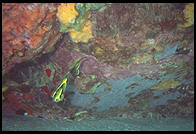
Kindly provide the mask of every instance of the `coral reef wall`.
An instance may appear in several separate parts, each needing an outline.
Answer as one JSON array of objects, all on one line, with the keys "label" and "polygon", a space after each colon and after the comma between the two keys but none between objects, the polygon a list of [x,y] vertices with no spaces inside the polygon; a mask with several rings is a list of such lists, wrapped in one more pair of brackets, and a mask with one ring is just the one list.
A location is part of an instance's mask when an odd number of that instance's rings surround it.
[{"label": "coral reef wall", "polygon": [[16,63],[20,63],[31,59],[37,56],[41,53],[45,53],[50,50],[57,41],[61,37],[61,33],[59,33],[58,29],[58,25],[56,21],[56,8],[57,4],[44,4],[38,3],[34,4],[28,3],[30,4],[26,4],[2,3],[2,26],[3,24],[2,31],[2,53],[3,74],[9,71]]},{"label": "coral reef wall", "polygon": [[[38,4],[8,4],[4,3],[2,6],[2,23],[3,27],[2,32],[2,52],[3,76],[5,80],[2,90],[4,98],[5,107],[12,107],[12,111],[21,111],[21,108],[32,115],[52,119],[61,119],[80,120],[92,116],[109,116],[144,117],[152,117],[156,116],[167,117],[171,116],[194,117],[194,13],[194,4],[190,3],[170,3],[77,3],[47,4],[36,3]],[[61,102],[57,103],[52,101],[51,95],[65,77],[68,71],[72,72],[67,82],[67,88]],[[74,62],[83,57],[79,64],[79,75],[75,76],[73,70],[70,70]],[[15,103],[11,100],[18,101]]]}]

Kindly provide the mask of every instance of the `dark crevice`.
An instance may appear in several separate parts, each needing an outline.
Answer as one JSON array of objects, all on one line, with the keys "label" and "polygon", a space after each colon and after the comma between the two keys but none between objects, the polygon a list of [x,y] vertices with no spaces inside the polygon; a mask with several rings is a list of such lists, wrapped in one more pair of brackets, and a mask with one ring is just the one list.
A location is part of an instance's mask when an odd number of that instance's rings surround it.
[{"label": "dark crevice", "polygon": [[46,63],[48,63],[50,60],[50,56],[52,56],[56,51],[56,49],[60,47],[61,43],[63,43],[64,39],[64,36],[67,34],[63,34],[61,39],[59,39],[55,45],[54,44],[55,50],[49,53],[45,54],[43,54],[37,57],[33,60],[25,61],[24,62],[15,64],[15,66],[7,73],[3,76],[3,81],[2,79],[3,84],[8,78],[8,80],[12,80],[18,82],[19,84],[25,81],[23,77],[21,76],[21,72],[22,72],[26,75],[28,75],[29,67],[37,67],[35,68],[39,69],[40,65]]}]

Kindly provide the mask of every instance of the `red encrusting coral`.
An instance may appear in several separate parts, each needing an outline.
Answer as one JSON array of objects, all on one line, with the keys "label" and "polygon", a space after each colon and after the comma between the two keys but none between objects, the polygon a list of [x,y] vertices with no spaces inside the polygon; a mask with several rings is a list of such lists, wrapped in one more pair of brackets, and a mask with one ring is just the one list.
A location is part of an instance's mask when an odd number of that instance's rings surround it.
[{"label": "red encrusting coral", "polygon": [[50,69],[46,69],[45,71],[48,77],[52,76],[51,75],[51,70]]},{"label": "red encrusting coral", "polygon": [[15,111],[17,111],[21,109],[25,110],[28,114],[29,115],[33,115],[34,111],[31,105],[29,104],[25,104],[26,101],[33,101],[35,100],[34,97],[26,93],[23,93],[23,96],[19,96],[19,93],[16,91],[11,91],[11,92],[7,94],[6,99],[6,103],[7,103],[5,108],[4,110],[9,107],[10,107]]},{"label": "red encrusting coral", "polygon": [[56,77],[58,73],[56,69],[55,72],[55,74],[53,80],[53,84],[57,85],[57,80],[56,82],[55,75]]},{"label": "red encrusting coral", "polygon": [[53,82],[56,86],[57,84],[57,82],[55,78],[53,78]]},{"label": "red encrusting coral", "polygon": [[25,93],[23,93],[22,99],[26,101],[35,101],[35,99],[32,95]]},{"label": "red encrusting coral", "polygon": [[52,94],[50,90],[49,91],[48,86],[44,86],[40,89],[44,90],[44,92],[50,96]]}]

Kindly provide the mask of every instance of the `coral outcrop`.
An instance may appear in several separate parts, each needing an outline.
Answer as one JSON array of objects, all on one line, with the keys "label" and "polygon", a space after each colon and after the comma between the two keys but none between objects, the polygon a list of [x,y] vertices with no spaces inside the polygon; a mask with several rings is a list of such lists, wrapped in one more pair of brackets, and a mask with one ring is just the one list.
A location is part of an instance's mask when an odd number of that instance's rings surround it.
[{"label": "coral outcrop", "polygon": [[[3,52],[3,74],[16,64],[28,60],[30,61],[16,65],[4,79],[4,85],[8,87],[4,93],[3,91],[4,99],[3,104],[11,108],[15,112],[19,113],[22,111],[43,118],[53,119],[80,120],[90,116],[99,117],[118,116],[122,117],[155,118],[173,116],[194,117],[194,111],[194,40],[193,15],[194,4],[190,3],[180,4],[182,3],[115,3],[111,4],[97,3],[84,3],[42,4],[3,4],[3,9],[2,20],[3,26]],[[69,77],[65,94],[58,94],[63,101],[59,103],[53,103],[51,97],[51,92],[55,90],[70,69],[79,58],[83,58],[78,65],[76,70],[72,70]],[[10,79],[16,83],[11,83]]]},{"label": "coral outcrop", "polygon": [[58,26],[54,25],[56,22],[55,13],[56,15],[56,4],[44,4],[38,3],[34,4],[28,3],[30,4],[4,3],[2,6],[2,26],[3,24],[2,31],[2,53],[3,75],[10,70],[16,63],[20,63],[31,59],[39,55],[42,51],[46,51],[52,47],[60,37],[58,33]]}]

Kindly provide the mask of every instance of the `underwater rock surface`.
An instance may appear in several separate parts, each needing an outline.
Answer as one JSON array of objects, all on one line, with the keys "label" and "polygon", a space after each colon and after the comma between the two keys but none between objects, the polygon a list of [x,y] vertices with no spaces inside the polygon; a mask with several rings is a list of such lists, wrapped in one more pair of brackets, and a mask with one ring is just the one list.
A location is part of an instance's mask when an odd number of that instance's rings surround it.
[{"label": "underwater rock surface", "polygon": [[52,120],[81,121],[90,118],[94,119],[119,117],[128,118],[141,118],[139,119],[153,118],[157,119],[162,118],[194,118],[194,18],[194,3],[98,3],[63,3],[59,4],[37,3],[18,4],[14,3],[3,3],[2,8],[2,75],[3,79],[2,83],[2,112],[8,114],[29,116]]}]

